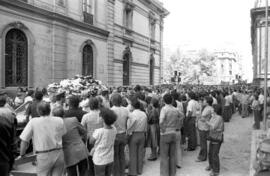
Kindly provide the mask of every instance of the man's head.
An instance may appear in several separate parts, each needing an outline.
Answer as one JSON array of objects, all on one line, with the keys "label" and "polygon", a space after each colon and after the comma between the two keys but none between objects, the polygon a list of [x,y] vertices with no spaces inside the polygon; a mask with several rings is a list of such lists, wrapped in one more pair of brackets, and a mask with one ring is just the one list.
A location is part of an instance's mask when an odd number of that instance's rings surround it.
[{"label": "man's head", "polygon": [[122,98],[120,94],[118,93],[114,93],[113,95],[112,93],[111,101],[113,106],[117,106],[117,107],[121,106],[122,102]]},{"label": "man's head", "polygon": [[41,101],[43,98],[43,93],[41,91],[37,90],[34,95],[35,99],[39,101]]},{"label": "man's head", "polygon": [[68,100],[68,105],[73,108],[78,108],[79,106],[80,100],[79,96],[78,96],[73,95],[69,97]]},{"label": "man's head", "polygon": [[168,93],[164,95],[163,98],[165,104],[172,104],[173,100],[172,96],[170,96],[172,95]]},{"label": "man's head", "polygon": [[40,116],[46,116],[50,115],[51,110],[50,105],[49,103],[41,101],[42,102],[38,103],[37,107],[37,111]]},{"label": "man's head", "polygon": [[52,112],[53,116],[59,117],[63,117],[64,115],[64,109],[61,107],[56,107],[58,108],[54,108]]},{"label": "man's head", "polygon": [[101,113],[100,111],[100,115],[104,121],[105,124],[109,126],[110,126],[116,121],[117,117],[115,113],[111,110],[107,108],[102,108]]}]

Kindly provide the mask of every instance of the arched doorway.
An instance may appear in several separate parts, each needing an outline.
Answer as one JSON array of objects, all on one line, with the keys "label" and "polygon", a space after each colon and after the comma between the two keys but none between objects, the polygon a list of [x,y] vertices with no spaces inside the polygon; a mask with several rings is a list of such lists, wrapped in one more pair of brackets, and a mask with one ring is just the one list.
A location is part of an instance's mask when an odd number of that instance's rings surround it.
[{"label": "arched doorway", "polygon": [[82,71],[82,75],[87,76],[87,75],[91,75],[94,76],[93,73],[95,72],[93,71],[94,69],[93,52],[93,49],[91,45],[88,44],[84,46],[83,50],[83,54]]},{"label": "arched doorway", "polygon": [[5,40],[5,86],[8,87],[27,86],[28,80],[28,43],[26,35],[21,30],[17,29],[12,29],[7,32]]},{"label": "arched doorway", "polygon": [[150,61],[149,65],[150,65],[149,69],[149,73],[150,85],[154,85],[154,57],[152,56],[150,57]]}]

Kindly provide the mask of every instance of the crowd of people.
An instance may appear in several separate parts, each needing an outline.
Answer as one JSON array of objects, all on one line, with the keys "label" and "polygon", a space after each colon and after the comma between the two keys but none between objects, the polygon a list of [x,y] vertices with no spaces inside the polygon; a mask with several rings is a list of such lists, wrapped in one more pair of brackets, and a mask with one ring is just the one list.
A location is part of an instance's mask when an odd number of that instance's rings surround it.
[{"label": "crowd of people", "polygon": [[[26,112],[26,126],[19,136],[20,142],[20,150],[18,159],[25,157],[29,144],[33,145],[33,151],[36,155],[37,175],[42,176],[59,176],[65,173],[69,176],[83,175],[98,176],[123,176],[127,174],[131,176],[142,175],[145,158],[150,161],[156,161],[160,156],[160,176],[176,176],[176,169],[181,169],[183,162],[183,150],[193,152],[200,145],[200,149],[195,162],[204,162],[208,160],[209,166],[205,169],[209,171],[211,176],[217,176],[220,172],[219,152],[223,142],[224,122],[229,122],[233,114],[238,111],[244,119],[254,112],[254,129],[260,129],[260,121],[262,120],[264,96],[260,88],[243,86],[219,87],[215,86],[147,87],[137,85],[133,88],[121,87],[98,91],[94,94],[86,91],[79,96],[62,92],[55,94],[49,94],[46,89],[28,90],[25,94],[20,88],[16,96],[13,100],[4,92],[0,91],[0,169],[4,176],[8,175],[13,166],[17,151],[16,138],[16,116],[14,109],[24,103],[29,102]],[[150,148],[151,154],[146,157],[146,148]],[[270,97],[267,103],[270,107]]]}]

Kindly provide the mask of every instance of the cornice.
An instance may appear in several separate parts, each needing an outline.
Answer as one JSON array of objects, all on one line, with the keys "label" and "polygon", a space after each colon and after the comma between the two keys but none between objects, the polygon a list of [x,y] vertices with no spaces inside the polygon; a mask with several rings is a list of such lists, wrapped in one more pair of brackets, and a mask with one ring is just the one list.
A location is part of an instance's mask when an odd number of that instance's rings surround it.
[{"label": "cornice", "polygon": [[[132,67],[133,66],[136,66],[145,68],[149,68],[149,66],[150,65],[136,62],[131,62]],[[114,59],[114,63],[118,63],[122,64],[123,62],[123,60],[119,59]],[[159,66],[155,66],[155,69],[160,69],[160,67]]]},{"label": "cornice", "polygon": [[149,8],[157,13],[163,18],[164,18],[169,15],[169,11],[166,9],[161,5],[157,3],[152,0],[137,0],[140,2],[145,5]]},{"label": "cornice", "polygon": [[95,33],[98,34],[102,36],[108,37],[110,32],[105,30],[89,24],[75,20],[69,17],[53,12],[34,6],[27,3],[16,0],[0,0],[0,5],[15,10],[21,10],[25,11],[34,15],[38,15],[48,19],[63,23],[70,26],[81,29],[82,30]]}]

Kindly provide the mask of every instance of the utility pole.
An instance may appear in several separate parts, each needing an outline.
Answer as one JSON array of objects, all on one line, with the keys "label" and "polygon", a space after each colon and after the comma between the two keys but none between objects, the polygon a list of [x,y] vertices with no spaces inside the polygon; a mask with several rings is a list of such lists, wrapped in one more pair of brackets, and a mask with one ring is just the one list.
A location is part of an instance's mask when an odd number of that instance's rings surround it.
[{"label": "utility pole", "polygon": [[265,65],[265,69],[264,86],[264,118],[263,116],[264,131],[268,130],[267,129],[267,84],[268,78],[267,80],[268,76],[268,0],[266,0],[265,13],[265,61],[266,59]]}]

